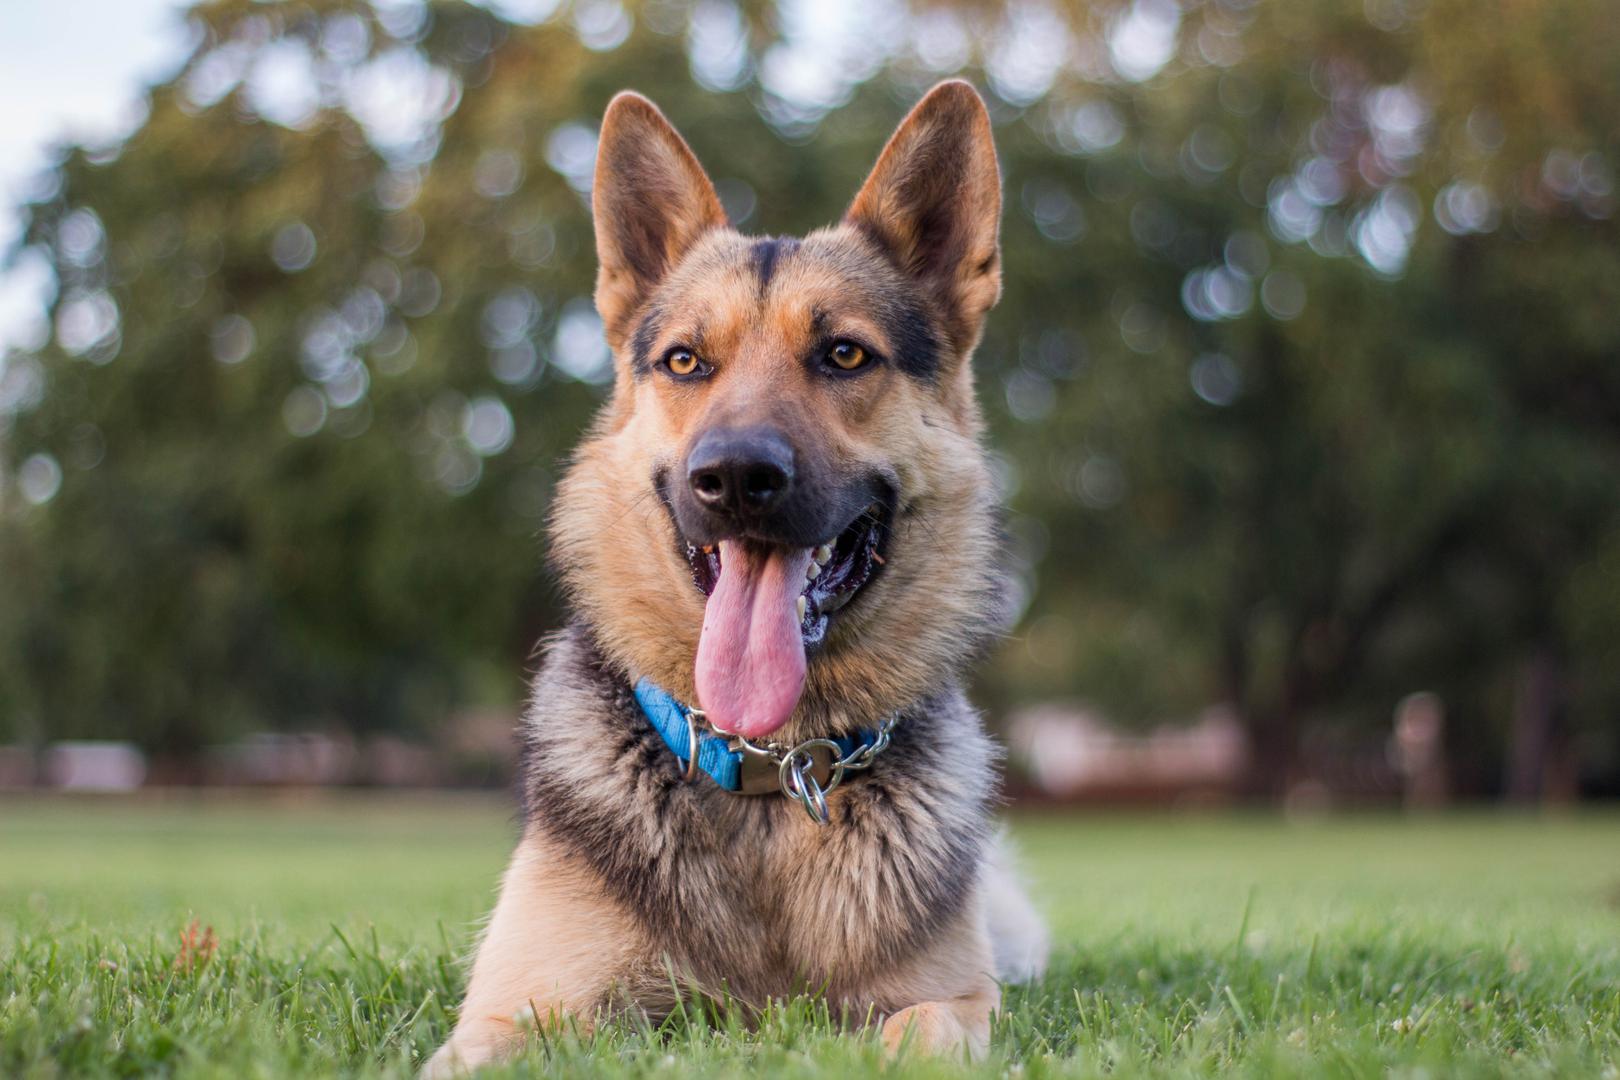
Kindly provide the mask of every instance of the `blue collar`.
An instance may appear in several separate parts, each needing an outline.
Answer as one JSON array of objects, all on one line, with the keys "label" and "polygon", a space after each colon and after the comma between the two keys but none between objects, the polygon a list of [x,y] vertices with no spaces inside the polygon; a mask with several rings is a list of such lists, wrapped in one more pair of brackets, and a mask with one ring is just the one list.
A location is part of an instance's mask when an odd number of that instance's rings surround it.
[{"label": "blue collar", "polygon": [[[689,711],[671,695],[644,677],[635,684],[633,692],[643,714],[671,751],[685,764],[691,761],[690,737],[695,730],[697,738],[697,767],[723,789],[735,792],[742,790],[743,750],[733,749],[728,739],[712,732],[700,730],[689,722]],[[877,737],[873,732],[862,731],[856,737],[844,736],[829,740],[838,746],[841,754],[847,756],[860,747],[872,745]]]}]

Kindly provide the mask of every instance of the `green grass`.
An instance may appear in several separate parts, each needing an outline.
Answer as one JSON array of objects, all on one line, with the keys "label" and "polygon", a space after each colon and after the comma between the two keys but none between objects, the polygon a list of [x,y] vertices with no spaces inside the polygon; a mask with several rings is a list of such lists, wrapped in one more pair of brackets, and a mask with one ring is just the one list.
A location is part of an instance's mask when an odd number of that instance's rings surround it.
[{"label": "green grass", "polygon": [[[510,1068],[511,1075],[981,1075],[1620,1076],[1620,817],[1595,815],[1538,820],[1479,814],[1426,820],[1358,816],[1291,824],[1263,817],[1047,817],[1018,819],[1013,828],[1058,945],[1051,974],[1037,986],[1010,990],[989,1062],[973,1067],[909,1059],[887,1066],[869,1034],[837,1034],[813,1001],[790,1002],[753,1031],[697,1006],[654,1030],[628,1025],[553,1038]],[[447,1032],[461,981],[459,964],[515,833],[505,806],[481,800],[351,798],[310,804],[213,800],[160,803],[0,801],[0,1077],[407,1075]],[[218,930],[219,953],[198,971],[175,970],[180,931],[194,917]]]}]

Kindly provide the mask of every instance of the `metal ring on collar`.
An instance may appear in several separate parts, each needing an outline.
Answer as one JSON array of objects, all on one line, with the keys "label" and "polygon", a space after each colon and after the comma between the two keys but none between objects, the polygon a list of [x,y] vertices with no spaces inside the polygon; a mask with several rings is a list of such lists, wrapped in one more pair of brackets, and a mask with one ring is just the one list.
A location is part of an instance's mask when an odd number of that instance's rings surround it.
[{"label": "metal ring on collar", "polygon": [[702,710],[689,708],[685,710],[687,726],[689,756],[684,777],[688,782],[695,780],[699,772],[699,742],[698,725],[703,716]]},{"label": "metal ring on collar", "polygon": [[[829,819],[825,796],[839,785],[846,769],[840,760],[840,747],[830,739],[811,739],[796,745],[784,754],[779,769],[779,781],[784,794],[801,803],[810,817],[819,824],[826,824]],[[825,749],[829,756],[831,770],[828,785],[824,789],[810,772],[815,764],[814,750]]]},{"label": "metal ring on collar", "polygon": [[818,825],[826,825],[830,818],[823,789],[809,772],[811,760],[807,757],[786,759],[781,766],[781,782],[784,794],[801,804],[810,818]]},{"label": "metal ring on collar", "polygon": [[[850,771],[860,771],[870,768],[878,755],[888,748],[900,717],[898,711],[885,717],[871,741],[855,747],[842,757],[840,746],[830,738],[810,739],[790,747],[763,740],[758,743],[712,724],[706,725],[726,741],[731,750],[768,768],[776,767],[776,786],[784,796],[803,805],[808,815],[819,824],[829,824],[825,796],[836,788]],[[828,756],[828,784],[823,788],[811,771],[816,765],[815,752],[825,750]],[[749,788],[748,768],[744,767],[741,774],[741,790],[761,795],[767,788]],[[706,720],[701,710],[690,710],[698,722]],[[689,730],[695,718],[688,715]]]}]

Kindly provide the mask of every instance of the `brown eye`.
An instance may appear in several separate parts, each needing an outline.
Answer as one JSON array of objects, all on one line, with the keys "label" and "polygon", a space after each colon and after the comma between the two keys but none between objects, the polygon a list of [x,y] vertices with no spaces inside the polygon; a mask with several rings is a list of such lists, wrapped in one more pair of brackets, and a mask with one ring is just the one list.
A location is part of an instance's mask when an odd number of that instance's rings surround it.
[{"label": "brown eye", "polygon": [[665,359],[665,363],[670,372],[677,376],[688,376],[696,374],[699,370],[701,363],[693,353],[686,349],[678,348],[670,351]]},{"label": "brown eye", "polygon": [[867,363],[869,358],[867,352],[860,346],[850,342],[839,342],[829,350],[828,358],[834,366],[845,371],[853,371],[862,367]]}]

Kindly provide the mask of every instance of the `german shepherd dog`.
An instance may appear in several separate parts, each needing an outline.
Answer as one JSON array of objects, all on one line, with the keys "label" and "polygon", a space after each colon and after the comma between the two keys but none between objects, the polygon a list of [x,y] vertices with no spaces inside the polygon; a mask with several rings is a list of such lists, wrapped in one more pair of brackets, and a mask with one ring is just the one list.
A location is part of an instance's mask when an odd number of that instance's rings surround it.
[{"label": "german shepherd dog", "polygon": [[[731,229],[711,183],[687,145],[651,102],[630,92],[615,97],[603,117],[592,197],[599,265],[595,298],[616,363],[615,388],[560,484],[550,528],[552,555],[576,613],[572,626],[548,642],[522,728],[524,829],[479,947],[454,1033],[428,1065],[429,1075],[451,1074],[510,1054],[536,1025],[590,1024],[627,1008],[664,1016],[686,992],[722,997],[751,1010],[800,991],[818,992],[847,1021],[881,1018],[883,1043],[951,1054],[984,1052],[1003,980],[1034,974],[1045,962],[1045,931],[1008,870],[990,822],[999,756],[960,687],[961,671],[1005,623],[996,519],[969,359],[1000,290],[1000,182],[988,113],[966,82],[937,85],[900,124],[841,222],[800,239],[747,237]],[[763,783],[728,791],[708,768],[728,756],[765,760]]]}]

